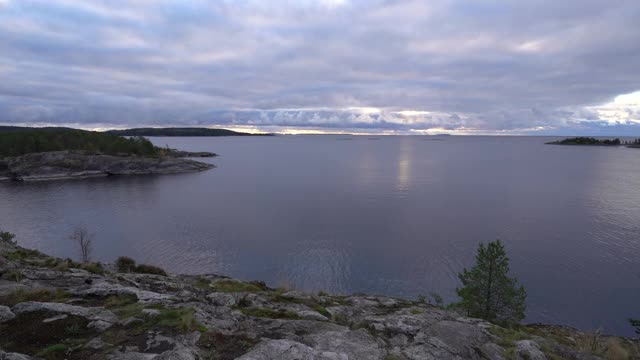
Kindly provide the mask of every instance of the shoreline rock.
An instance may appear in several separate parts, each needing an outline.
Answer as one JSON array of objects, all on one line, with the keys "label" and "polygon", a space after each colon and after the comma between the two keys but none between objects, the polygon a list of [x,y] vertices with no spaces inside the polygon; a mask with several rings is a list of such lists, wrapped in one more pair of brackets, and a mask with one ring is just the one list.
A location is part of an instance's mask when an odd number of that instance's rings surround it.
[{"label": "shoreline rock", "polygon": [[[181,152],[174,156],[167,156],[154,158],[134,156],[119,156],[69,151],[57,151],[53,152],[35,153],[0,160],[0,180],[27,181],[43,181],[69,179],[75,179],[121,175],[173,174],[204,171],[215,167],[215,165],[182,158],[184,154],[195,157],[197,153]],[[202,152],[200,156],[211,156],[215,154],[203,153]]]},{"label": "shoreline rock", "polygon": [[458,360],[551,359],[583,359],[594,360],[607,358],[614,352],[625,351],[629,359],[640,354],[640,340],[590,334],[566,327],[539,324],[512,328],[504,328],[479,319],[467,318],[455,312],[420,302],[370,295],[334,295],[270,288],[260,282],[246,282],[219,275],[157,275],[133,273],[118,273],[113,265],[87,266],[49,256],[8,243],[0,243],[0,358],[31,359],[181,359],[302,360],[307,359],[348,360],[407,360],[430,359]]}]

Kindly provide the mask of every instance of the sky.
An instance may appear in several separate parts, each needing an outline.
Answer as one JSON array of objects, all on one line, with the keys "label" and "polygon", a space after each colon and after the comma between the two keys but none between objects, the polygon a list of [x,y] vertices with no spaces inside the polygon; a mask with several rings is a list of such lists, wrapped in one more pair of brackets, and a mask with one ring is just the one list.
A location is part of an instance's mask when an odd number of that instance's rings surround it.
[{"label": "sky", "polygon": [[608,135],[640,135],[640,1],[636,0],[367,0],[193,0],[0,0],[0,123],[12,125],[60,125],[91,129],[102,129],[147,126],[201,126],[288,133],[328,132],[396,134]]}]

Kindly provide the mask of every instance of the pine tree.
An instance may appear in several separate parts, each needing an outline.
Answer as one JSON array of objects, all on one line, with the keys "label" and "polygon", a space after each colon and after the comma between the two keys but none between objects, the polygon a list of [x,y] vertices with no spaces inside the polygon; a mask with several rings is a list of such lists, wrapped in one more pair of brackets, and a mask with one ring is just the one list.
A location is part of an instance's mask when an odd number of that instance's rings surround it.
[{"label": "pine tree", "polygon": [[457,305],[466,311],[468,316],[475,317],[502,324],[517,322],[523,319],[526,307],[526,292],[523,286],[518,284],[517,279],[508,277],[509,269],[509,260],[504,247],[499,239],[494,242],[489,242],[487,246],[481,243],[478,249],[475,266],[470,270],[465,269],[458,276],[464,286],[456,289],[457,293],[462,299]]},{"label": "pine tree", "polygon": [[635,327],[635,333],[639,335],[640,335],[640,320],[638,319],[629,319],[631,326]]}]

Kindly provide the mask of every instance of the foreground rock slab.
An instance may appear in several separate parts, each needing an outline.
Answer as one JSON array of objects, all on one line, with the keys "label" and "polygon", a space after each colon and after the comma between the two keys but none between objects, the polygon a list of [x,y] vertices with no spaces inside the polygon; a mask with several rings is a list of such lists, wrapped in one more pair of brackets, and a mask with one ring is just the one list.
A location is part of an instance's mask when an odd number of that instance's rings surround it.
[{"label": "foreground rock slab", "polygon": [[433,359],[444,360],[567,359],[594,360],[608,358],[632,359],[640,355],[638,340],[603,336],[597,337],[564,326],[534,325],[508,329],[424,303],[380,296],[355,295],[343,296],[272,289],[260,282],[245,282],[218,275],[161,275],[117,272],[112,265],[78,264],[19,247],[13,244],[0,243],[0,360],[51,359],[146,360],[306,360],[414,360]]}]

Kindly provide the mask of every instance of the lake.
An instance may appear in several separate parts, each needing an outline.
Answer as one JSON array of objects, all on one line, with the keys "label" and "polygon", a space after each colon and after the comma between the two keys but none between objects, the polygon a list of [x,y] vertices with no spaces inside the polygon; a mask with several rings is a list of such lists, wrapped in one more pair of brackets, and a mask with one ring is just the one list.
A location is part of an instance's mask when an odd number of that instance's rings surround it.
[{"label": "lake", "polygon": [[78,257],[74,246],[66,237],[76,225],[83,225],[95,233],[94,259],[111,262],[121,254],[180,273],[220,273],[243,279],[263,280],[270,286],[343,293],[364,292],[411,298],[435,290],[448,301],[456,300],[457,273],[473,264],[478,242],[502,239],[511,257],[511,269],[529,291],[527,321],[567,324],[584,329],[603,328],[606,333],[633,335],[626,318],[640,316],[640,149],[543,145],[554,138],[535,137],[321,136],[300,136],[199,138],[150,138],[155,144],[193,151],[213,151],[222,156],[202,160],[219,166],[207,172],[177,175],[120,177],[35,183],[0,183],[0,226],[15,233],[20,244],[62,257]]}]

